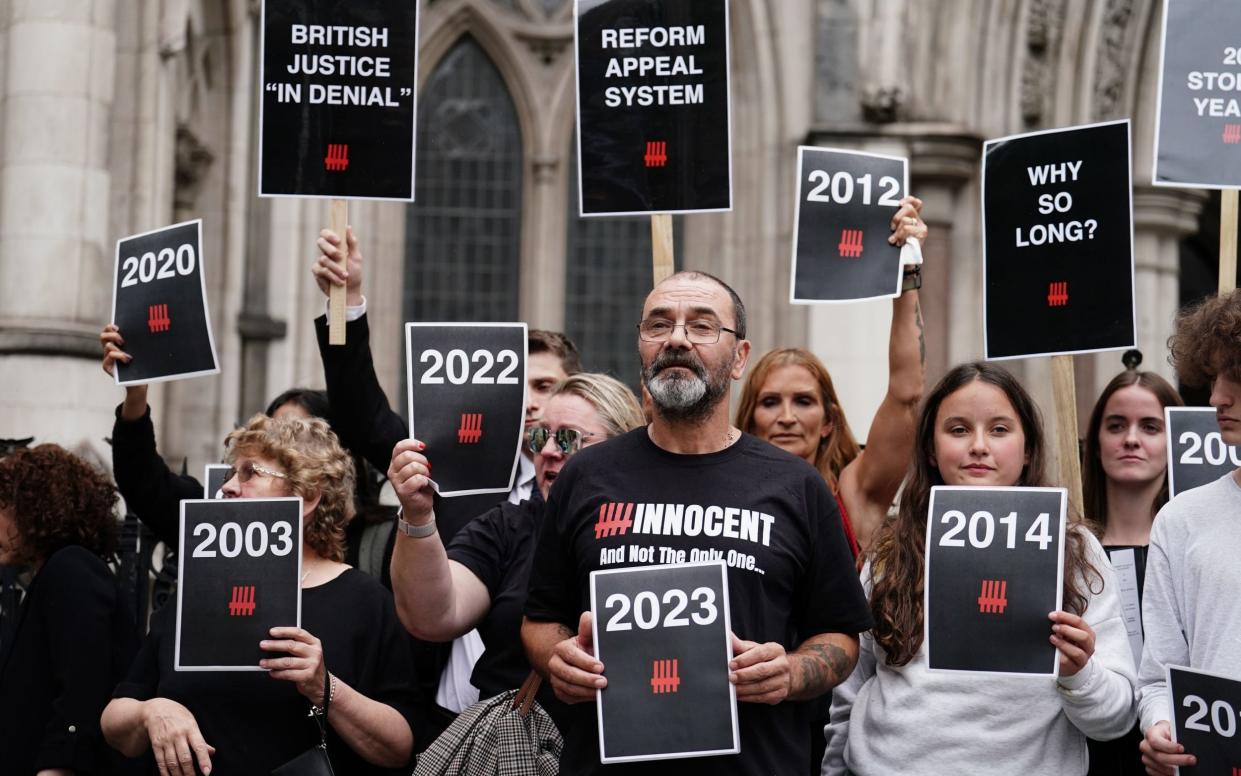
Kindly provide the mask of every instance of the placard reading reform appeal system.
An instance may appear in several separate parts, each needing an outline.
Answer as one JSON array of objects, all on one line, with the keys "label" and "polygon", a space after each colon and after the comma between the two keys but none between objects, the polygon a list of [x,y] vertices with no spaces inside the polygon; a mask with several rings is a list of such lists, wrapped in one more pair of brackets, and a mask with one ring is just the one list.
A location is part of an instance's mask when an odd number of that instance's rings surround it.
[{"label": "placard reading reform appeal system", "polygon": [[418,3],[414,0],[264,0],[260,89],[260,196],[279,196],[413,200],[418,38]]},{"label": "placard reading reform appeal system", "polygon": [[732,209],[729,61],[729,21],[727,0],[575,0],[580,212],[582,216],[715,211]]},{"label": "placard reading reform appeal system", "polygon": [[1241,448],[1229,445],[1223,440],[1216,418],[1216,410],[1208,407],[1165,407],[1165,417],[1167,448],[1169,498],[1191,489],[1210,483],[1241,466]]},{"label": "placard reading reform appeal system", "polygon": [[799,146],[798,167],[799,192],[796,210],[790,299],[791,303],[846,302],[899,296],[902,282],[901,249],[888,243],[891,219],[907,191],[907,159],[867,153]]},{"label": "placard reading reform appeal system", "polygon": [[985,354],[989,360],[1133,348],[1136,340],[1129,128],[1128,120],[1012,136],[986,142],[983,159],[984,281]]},{"label": "placard reading reform appeal system", "polygon": [[433,466],[432,485],[442,497],[488,493],[504,493],[511,489],[523,438],[526,381],[527,331],[525,323],[406,323],[407,375],[410,436],[427,444],[426,456]]},{"label": "placard reading reform appeal system", "polygon": [[301,627],[302,500],[298,498],[182,500],[181,504],[176,629],[174,665],[176,671],[261,671],[259,660],[273,656],[259,648],[259,641],[269,638],[270,628],[284,626]]},{"label": "placard reading reform appeal system", "polygon": [[121,239],[116,246],[112,319],[124,340],[123,350],[134,358],[130,363],[116,362],[114,373],[118,385],[141,384],[213,374],[219,371],[208,307],[202,257],[201,220],[195,220]]},{"label": "placard reading reform appeal system", "polygon": [[929,670],[967,671],[1027,675],[1058,675],[1058,652],[1049,642],[1052,624],[1047,614],[1061,609],[1065,518],[1068,491],[1059,488],[980,487],[937,486],[932,489],[927,526],[924,608],[925,647]]},{"label": "placard reading reform appeal system", "polygon": [[596,694],[601,762],[608,763],[732,754],[740,751],[735,689],[728,679],[728,663],[732,659],[726,564],[722,561],[593,571],[590,576],[593,639],[598,659],[604,663],[608,686]]},{"label": "placard reading reform appeal system", "polygon": [[1153,184],[1217,189],[1241,187],[1241,37],[1241,4],[1227,0],[1166,0],[1163,4],[1163,28],[1159,82]]}]

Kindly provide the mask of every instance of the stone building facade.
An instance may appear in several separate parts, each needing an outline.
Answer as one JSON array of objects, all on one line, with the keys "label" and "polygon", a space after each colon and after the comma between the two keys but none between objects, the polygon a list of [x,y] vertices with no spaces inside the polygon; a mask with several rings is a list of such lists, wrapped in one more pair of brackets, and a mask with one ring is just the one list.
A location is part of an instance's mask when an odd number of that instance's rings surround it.
[{"label": "stone building facade", "polygon": [[[0,437],[33,436],[107,454],[103,443],[122,392],[99,371],[98,331],[109,317],[115,239],[188,218],[204,218],[204,263],[222,372],[214,377],[155,386],[150,395],[163,452],[196,468],[219,457],[222,434],[287,386],[323,384],[311,321],[324,307],[309,274],[318,229],[328,221],[324,201],[256,198],[258,0],[0,0]],[[731,0],[735,210],[677,219],[678,264],[712,271],[733,283],[750,307],[752,337],[759,352],[778,344],[808,345],[830,364],[855,431],[863,435],[886,383],[887,303],[805,308],[787,304],[797,144],[844,146],[909,156],[912,191],[924,199],[931,228],[923,293],[932,380],[953,363],[982,356],[979,160],[983,139],[1034,129],[1132,117],[1139,341],[1149,367],[1168,374],[1163,345],[1179,301],[1213,290],[1214,201],[1204,192],[1150,187],[1161,4],[1155,0]],[[589,368],[611,370],[632,382],[636,374],[632,326],[651,277],[646,221],[576,218],[572,0],[422,0],[417,204],[352,202],[350,219],[363,239],[374,350],[381,379],[394,398],[402,389],[402,320],[524,320],[534,327],[565,329],[580,342]],[[1120,368],[1119,354],[1077,359],[1079,404],[1087,409],[1100,386]],[[1010,363],[1036,392],[1050,418],[1050,367],[1046,359]]]}]

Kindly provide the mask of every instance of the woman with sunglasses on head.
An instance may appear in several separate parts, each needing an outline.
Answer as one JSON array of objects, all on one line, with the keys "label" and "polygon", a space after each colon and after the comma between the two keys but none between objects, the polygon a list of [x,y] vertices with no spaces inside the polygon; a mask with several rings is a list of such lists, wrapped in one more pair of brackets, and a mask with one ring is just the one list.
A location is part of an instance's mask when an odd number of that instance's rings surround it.
[{"label": "woman with sunglasses on head", "polygon": [[[1085,444],[1083,471],[1083,491],[1085,514],[1102,538],[1102,545],[1110,554],[1114,550],[1132,550],[1140,601],[1154,516],[1168,500],[1167,445],[1164,408],[1184,405],[1180,395],[1167,381],[1155,373],[1138,371],[1142,354],[1132,350],[1124,356],[1130,368],[1114,377],[1104,388],[1091,413]],[[1145,774],[1139,749],[1142,736],[1136,725],[1126,736],[1110,741],[1089,741],[1091,776]]]},{"label": "woman with sunglasses on head", "polygon": [[[893,302],[889,347],[889,377],[887,391],[873,419],[864,453],[854,438],[826,367],[817,356],[801,348],[781,348],[766,353],[748,372],[736,415],[737,427],[806,460],[820,472],[837,499],[846,533],[855,556],[866,550],[892,504],[905,473],[912,448],[915,417],[923,389],[925,365],[925,341],[917,288],[921,286],[921,266],[907,270],[901,293]],[[902,247],[910,237],[924,242],[929,229],[919,216],[923,202],[915,197],[906,197],[892,218],[890,243]]]},{"label": "woman with sunglasses on head", "polygon": [[[434,452],[417,440],[404,440],[395,447],[388,475],[403,508],[392,564],[393,587],[401,620],[416,638],[446,642],[477,627],[486,649],[476,665],[471,680],[484,700],[521,685],[530,670],[519,635],[536,539],[548,494],[566,460],[578,450],[644,425],[642,412],[631,390],[617,380],[602,374],[578,373],[559,383],[545,402],[542,422],[529,428],[527,442],[534,455],[537,487],[531,498],[518,504],[503,503],[467,524],[445,548],[436,530],[429,479]],[[555,700],[544,686],[538,699],[556,715]]]},{"label": "woman with sunglasses on head", "polygon": [[256,416],[226,438],[226,461],[233,467],[222,489],[226,498],[300,497],[303,503],[302,590],[302,627],[276,627],[258,646],[270,655],[259,663],[262,672],[210,673],[174,671],[175,602],[161,609],[136,661],[102,716],[102,726],[109,743],[130,757],[151,750],[160,774],[190,775],[215,769],[224,774],[266,774],[320,743],[319,727],[308,711],[326,706],[327,750],[338,774],[379,774],[406,767],[411,758],[415,679],[407,637],[400,626],[390,594],[373,579],[343,563],[345,526],[353,512],[354,464],[324,420]]},{"label": "woman with sunglasses on head", "polygon": [[1044,436],[1039,412],[1025,389],[1006,371],[987,363],[969,363],[953,368],[930,393],[918,421],[912,466],[897,518],[880,529],[862,575],[877,626],[861,638],[859,661],[851,676],[834,691],[822,774],[867,776],[897,773],[947,773],[1086,774],[1088,736],[1107,740],[1125,734],[1135,721],[1135,671],[1121,612],[1116,582],[1099,542],[1085,525],[1071,515],[1066,526],[1063,568],[1063,611],[1049,613],[1046,635],[1059,654],[1059,676],[1037,678],[928,671],[923,606],[926,530],[931,488],[937,485],[996,487],[1045,485]]}]

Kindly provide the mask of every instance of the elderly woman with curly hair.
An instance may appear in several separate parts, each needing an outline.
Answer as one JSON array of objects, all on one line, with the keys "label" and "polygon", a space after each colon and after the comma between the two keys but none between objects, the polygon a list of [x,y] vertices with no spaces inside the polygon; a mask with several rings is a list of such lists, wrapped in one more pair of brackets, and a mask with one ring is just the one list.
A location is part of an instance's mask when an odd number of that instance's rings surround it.
[{"label": "elderly woman with curly hair", "polygon": [[4,773],[41,775],[113,773],[119,759],[104,744],[98,721],[115,683],[127,668],[137,642],[136,627],[105,561],[114,552],[117,536],[116,491],[104,474],[59,446],[49,444],[20,450],[0,460],[0,563],[25,566],[33,575],[18,614],[17,631],[0,658],[0,768]]},{"label": "elderly woman with curly hair", "polygon": [[274,418],[258,415],[226,438],[226,460],[233,469],[223,488],[225,498],[299,496],[303,499],[302,628],[278,627],[259,646],[272,656],[259,662],[268,673],[239,672],[225,675],[173,671],[175,605],[162,608],[126,681],[120,685],[103,716],[103,732],[112,746],[133,757],[151,748],[159,773],[193,776],[196,764],[201,773],[266,774],[318,743],[319,730],[308,712],[311,706],[323,707],[326,678],[331,698],[327,716],[329,754],[337,773],[368,774],[405,767],[411,758],[414,678],[410,650],[390,594],[376,581],[344,563],[344,529],[353,512],[354,469],[351,460],[325,422],[319,419]]}]

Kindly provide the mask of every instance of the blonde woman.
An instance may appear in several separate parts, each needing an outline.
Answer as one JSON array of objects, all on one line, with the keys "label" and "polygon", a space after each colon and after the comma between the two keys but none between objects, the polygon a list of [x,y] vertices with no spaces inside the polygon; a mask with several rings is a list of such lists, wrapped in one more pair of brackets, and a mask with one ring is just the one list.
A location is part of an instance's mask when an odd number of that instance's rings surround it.
[{"label": "blonde woman", "polygon": [[[402,441],[394,450],[389,475],[403,507],[403,518],[410,528],[399,531],[392,564],[393,587],[402,623],[418,638],[446,642],[477,627],[486,648],[471,677],[483,700],[519,686],[530,670],[519,635],[537,534],[542,520],[546,498],[566,461],[579,450],[644,425],[642,412],[632,391],[614,378],[601,374],[579,373],[560,383],[546,400],[542,419],[528,430],[527,445],[534,454],[537,487],[532,498],[515,505],[505,502],[467,524],[446,548],[435,530],[428,476],[434,453],[417,440]],[[559,705],[545,687],[538,698],[554,717],[559,715]]]},{"label": "blonde woman", "polygon": [[371,774],[406,766],[411,758],[414,677],[409,642],[400,626],[390,595],[374,579],[344,564],[344,529],[353,512],[353,462],[322,419],[272,418],[259,414],[226,438],[226,461],[233,467],[223,489],[226,498],[299,496],[303,499],[302,628],[278,627],[259,646],[272,655],[259,663],[268,673],[239,672],[230,674],[174,672],[173,662],[174,603],[161,610],[126,681],[121,684],[103,715],[102,724],[107,741],[126,755],[136,756],[150,749],[160,774],[192,776],[196,771],[265,774],[319,743],[319,729],[307,710],[324,704],[325,678],[332,698],[327,718],[329,754],[338,773]]}]

